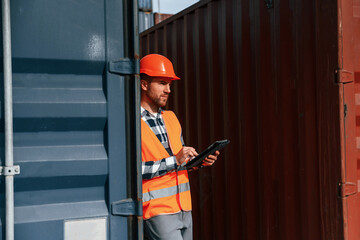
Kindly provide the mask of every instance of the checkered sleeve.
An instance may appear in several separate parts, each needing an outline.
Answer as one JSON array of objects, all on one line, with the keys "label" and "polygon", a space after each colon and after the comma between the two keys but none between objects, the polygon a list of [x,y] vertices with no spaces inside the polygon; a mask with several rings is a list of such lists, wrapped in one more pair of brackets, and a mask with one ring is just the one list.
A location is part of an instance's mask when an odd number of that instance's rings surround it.
[{"label": "checkered sleeve", "polygon": [[142,162],[142,175],[143,179],[147,180],[164,175],[171,171],[176,170],[177,166],[176,161],[176,157],[174,156],[169,156],[171,157],[161,159],[161,160],[156,161],[152,161]]}]

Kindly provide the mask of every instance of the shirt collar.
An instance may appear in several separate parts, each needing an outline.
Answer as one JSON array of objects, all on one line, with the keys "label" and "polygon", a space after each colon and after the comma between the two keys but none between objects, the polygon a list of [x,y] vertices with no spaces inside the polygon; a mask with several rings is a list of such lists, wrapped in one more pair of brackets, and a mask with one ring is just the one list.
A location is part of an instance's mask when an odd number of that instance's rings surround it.
[{"label": "shirt collar", "polygon": [[157,115],[156,116],[155,115],[151,113],[147,110],[141,106],[141,117],[145,117],[143,116],[147,115],[155,117],[163,112],[163,109],[160,107]]}]

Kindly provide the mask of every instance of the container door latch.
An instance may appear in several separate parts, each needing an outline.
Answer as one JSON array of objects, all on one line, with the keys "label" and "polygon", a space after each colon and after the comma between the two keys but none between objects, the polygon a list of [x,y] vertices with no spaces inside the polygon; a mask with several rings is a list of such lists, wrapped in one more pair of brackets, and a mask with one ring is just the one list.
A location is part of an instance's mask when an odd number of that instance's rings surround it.
[{"label": "container door latch", "polygon": [[109,72],[121,75],[131,75],[138,74],[140,70],[140,61],[137,59],[124,58],[114,61],[110,61],[108,66],[109,68]]},{"label": "container door latch", "polygon": [[115,202],[114,201],[111,205],[111,211],[113,215],[122,216],[126,216],[124,217],[131,216],[142,216],[142,208],[143,210],[142,204],[142,200],[137,200],[137,201],[130,198],[122,200]]},{"label": "container door latch", "polygon": [[339,193],[338,193],[340,198],[347,198],[358,193],[358,187],[356,183],[350,182],[347,182],[343,183],[339,183]]}]

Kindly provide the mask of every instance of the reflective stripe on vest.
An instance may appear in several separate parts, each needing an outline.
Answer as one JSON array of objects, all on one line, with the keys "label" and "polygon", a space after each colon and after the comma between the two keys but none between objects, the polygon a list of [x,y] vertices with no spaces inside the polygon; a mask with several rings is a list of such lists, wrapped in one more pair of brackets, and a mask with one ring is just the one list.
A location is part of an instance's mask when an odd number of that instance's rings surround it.
[{"label": "reflective stripe on vest", "polygon": [[168,188],[156,190],[149,192],[143,193],[143,202],[145,202],[155,199],[171,196],[181,192],[189,191],[190,190],[190,186],[189,182],[185,183],[175,186]]},{"label": "reflective stripe on vest", "polygon": [[[162,176],[147,180],[143,180],[143,218],[147,219],[160,214],[170,214],[178,212],[182,210],[187,211],[191,211],[191,203],[190,188],[187,170],[178,169],[178,171],[171,172]],[[170,156],[149,126],[142,119],[141,121],[142,161],[154,161],[169,157]],[[182,149],[181,136],[181,127],[179,121],[173,112],[169,111],[163,111],[162,115],[168,135],[169,145],[174,155],[175,155]]]}]

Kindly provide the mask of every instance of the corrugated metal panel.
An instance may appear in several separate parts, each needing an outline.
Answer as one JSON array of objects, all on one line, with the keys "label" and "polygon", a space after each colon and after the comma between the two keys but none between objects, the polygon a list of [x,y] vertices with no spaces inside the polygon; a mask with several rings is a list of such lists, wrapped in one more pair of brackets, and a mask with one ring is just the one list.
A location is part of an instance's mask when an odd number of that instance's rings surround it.
[{"label": "corrugated metal panel", "polygon": [[147,12],[139,11],[139,33],[140,33],[148,29],[153,26],[154,26],[154,14],[150,12]]},{"label": "corrugated metal panel", "polygon": [[155,24],[158,24],[163,21],[171,17],[172,16],[174,15],[172,14],[168,14],[156,13],[155,12],[154,17]]},{"label": "corrugated metal panel", "polygon": [[183,126],[186,144],[202,150],[212,141],[227,138],[232,142],[224,151],[215,166],[191,173],[191,183],[194,208],[194,239],[230,239],[317,240],[344,239],[342,201],[338,197],[338,184],[341,180],[342,146],[341,141],[340,96],[341,86],[335,83],[335,72],[338,67],[338,6],[336,1],[297,1],[293,0],[273,1],[273,8],[268,9],[264,1],[224,1],[202,1],[141,34],[140,39],[141,55],[157,52],[166,55],[173,61],[176,72],[183,80],[174,83],[169,108],[176,112]]},{"label": "corrugated metal panel", "polygon": [[[129,178],[130,172],[135,170],[127,166],[127,159],[132,153],[126,148],[133,143],[127,142],[126,133],[134,118],[128,115],[130,109],[137,109],[133,103],[129,109],[125,98],[128,91],[125,78],[107,71],[108,61],[117,60],[125,56],[134,57],[135,40],[128,35],[134,30],[135,23],[123,16],[122,11],[126,9],[123,5],[126,1],[113,0],[95,1],[56,1],[38,0],[30,1],[11,1],[13,69],[14,125],[14,163],[21,166],[21,174],[15,177],[15,238],[19,240],[27,239],[32,240],[71,239],[93,223],[102,223],[92,230],[92,236],[85,239],[133,239],[143,237],[132,235],[131,225],[127,217],[122,217],[111,214],[111,203],[133,196],[132,185],[141,182],[136,180],[138,174],[132,174],[133,179]],[[4,239],[4,189],[1,181],[0,239]],[[4,142],[1,138],[1,163],[4,164]],[[142,225],[134,223],[136,228]],[[4,119],[2,114],[2,129]],[[126,4],[130,8],[135,6]]]},{"label": "corrugated metal panel", "polygon": [[344,127],[343,131],[344,153],[342,178],[341,185],[344,213],[344,233],[345,239],[360,239],[360,213],[359,209],[360,203],[359,190],[360,176],[359,171],[360,167],[359,156],[359,141],[360,137],[359,126],[359,94],[360,90],[359,86],[360,60],[360,1],[346,1],[340,0],[339,5],[339,63],[338,80],[343,83],[343,98],[340,104],[344,106]]},{"label": "corrugated metal panel", "polygon": [[152,11],[152,0],[138,0],[139,9],[143,11]]}]

